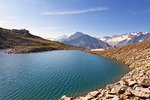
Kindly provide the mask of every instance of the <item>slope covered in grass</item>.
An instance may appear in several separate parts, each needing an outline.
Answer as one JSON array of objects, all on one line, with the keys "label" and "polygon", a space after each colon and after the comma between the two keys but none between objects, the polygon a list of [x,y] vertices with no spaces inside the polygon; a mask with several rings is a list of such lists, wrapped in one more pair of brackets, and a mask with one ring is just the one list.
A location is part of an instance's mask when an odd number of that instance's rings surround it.
[{"label": "slope covered in grass", "polygon": [[12,30],[8,29],[0,28],[0,49],[10,48],[14,48],[12,49],[7,52],[4,53],[24,53],[37,52],[41,51],[56,50],[85,50],[82,48],[76,47],[64,44],[59,42],[47,40],[42,38],[38,36],[32,35],[28,30],[22,29],[21,30],[13,29]]},{"label": "slope covered in grass", "polygon": [[24,29],[20,30],[13,29],[13,30],[6,29],[0,28],[0,48],[10,48],[16,46],[57,46],[55,47],[62,46],[68,46],[63,44],[62,43],[50,41],[51,40],[46,40],[40,37],[30,34],[29,31]]}]

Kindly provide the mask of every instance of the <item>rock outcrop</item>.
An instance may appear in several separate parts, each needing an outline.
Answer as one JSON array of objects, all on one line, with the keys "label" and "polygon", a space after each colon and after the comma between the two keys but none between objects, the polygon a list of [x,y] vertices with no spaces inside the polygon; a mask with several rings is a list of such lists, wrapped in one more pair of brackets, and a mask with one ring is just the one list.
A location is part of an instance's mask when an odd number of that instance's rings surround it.
[{"label": "rock outcrop", "polygon": [[20,47],[12,48],[4,52],[4,53],[9,54],[16,54],[29,53],[40,52],[44,51],[59,50],[78,50],[86,52],[90,51],[87,49],[76,47],[70,46],[66,47],[68,46],[61,47],[49,46],[22,46]]},{"label": "rock outcrop", "polygon": [[127,65],[128,65],[131,71],[128,73],[122,78],[118,82],[111,84],[107,85],[104,89],[100,89],[96,91],[90,92],[86,95],[84,96],[80,96],[76,98],[70,98],[66,97],[59,99],[62,100],[150,100],[150,40],[148,40],[140,43],[129,45],[121,47],[114,48],[109,50],[102,51],[92,52],[91,53],[106,57],[122,62]]},{"label": "rock outcrop", "polygon": [[13,48],[7,51],[4,52],[7,54],[17,54],[26,53],[30,53],[44,51],[57,50],[57,49],[52,47],[46,46],[33,46],[35,47],[30,46],[28,47],[23,47]]}]

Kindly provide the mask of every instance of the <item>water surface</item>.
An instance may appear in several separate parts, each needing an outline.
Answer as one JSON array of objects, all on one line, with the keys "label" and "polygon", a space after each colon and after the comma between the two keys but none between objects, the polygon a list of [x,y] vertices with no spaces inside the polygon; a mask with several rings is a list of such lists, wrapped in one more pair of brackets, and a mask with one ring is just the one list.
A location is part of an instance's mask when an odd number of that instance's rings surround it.
[{"label": "water surface", "polygon": [[0,50],[0,100],[56,100],[62,96],[65,95],[69,96],[73,96],[83,94],[89,91],[90,91],[103,87],[109,83],[117,79],[119,75],[123,75],[126,71],[127,73],[127,68],[123,65],[114,61],[98,56],[95,55],[82,52],[73,50],[60,50],[43,52],[26,54],[12,54],[8,55],[3,53],[4,50]]}]

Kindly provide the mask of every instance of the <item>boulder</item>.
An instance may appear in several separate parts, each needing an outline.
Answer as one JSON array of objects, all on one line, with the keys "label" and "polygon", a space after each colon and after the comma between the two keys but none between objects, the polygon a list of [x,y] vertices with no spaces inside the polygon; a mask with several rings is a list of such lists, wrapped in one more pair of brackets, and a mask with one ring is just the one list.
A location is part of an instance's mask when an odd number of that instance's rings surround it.
[{"label": "boulder", "polygon": [[147,79],[143,79],[143,81],[139,83],[144,87],[150,87],[150,79],[149,78]]},{"label": "boulder", "polygon": [[118,94],[122,94],[125,93],[125,88],[121,88],[118,92]]},{"label": "boulder", "polygon": [[120,100],[118,96],[114,95],[106,95],[105,99],[103,100]]},{"label": "boulder", "polygon": [[87,97],[82,97],[75,99],[78,100],[91,100],[91,98],[90,98],[86,96]]},{"label": "boulder", "polygon": [[87,94],[90,95],[95,98],[101,93],[98,91],[94,91]]},{"label": "boulder", "polygon": [[132,87],[136,84],[138,83],[135,81],[128,81],[128,85],[131,87]]},{"label": "boulder", "polygon": [[72,100],[74,98],[68,97],[65,95],[63,96],[62,96],[60,100]]},{"label": "boulder", "polygon": [[136,86],[135,90],[143,92],[147,94],[150,94],[150,88],[137,87]]},{"label": "boulder", "polygon": [[130,92],[134,90],[130,87],[128,88],[127,89],[124,94],[128,96],[129,97],[135,96]]},{"label": "boulder", "polygon": [[109,90],[110,90],[116,85],[114,84],[110,84],[105,87]]},{"label": "boulder", "polygon": [[112,88],[111,92],[108,94],[121,94],[125,93],[125,91],[126,87],[118,85],[117,85],[113,88]]},{"label": "boulder", "polygon": [[98,96],[98,98],[101,98],[105,95],[106,91],[104,90],[102,91],[101,92]]},{"label": "boulder", "polygon": [[134,96],[139,97],[143,99],[150,99],[150,94],[147,94],[139,90],[132,90],[131,92]]},{"label": "boulder", "polygon": [[87,95],[83,98],[80,100],[88,100],[93,98],[93,96],[88,94],[89,95]]}]

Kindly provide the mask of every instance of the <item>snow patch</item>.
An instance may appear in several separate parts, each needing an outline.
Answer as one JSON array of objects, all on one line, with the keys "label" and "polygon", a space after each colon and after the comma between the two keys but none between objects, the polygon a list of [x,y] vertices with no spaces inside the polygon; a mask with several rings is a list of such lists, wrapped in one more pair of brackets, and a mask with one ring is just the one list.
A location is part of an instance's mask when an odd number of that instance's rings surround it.
[{"label": "snow patch", "polygon": [[144,33],[141,33],[145,35],[149,33],[147,32],[143,32]]},{"label": "snow patch", "polygon": [[144,40],[139,40],[139,42],[142,42]]},{"label": "snow patch", "polygon": [[108,39],[104,38],[100,38],[101,41],[106,41]]},{"label": "snow patch", "polygon": [[104,49],[91,49],[91,51],[104,51]]}]

